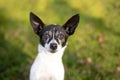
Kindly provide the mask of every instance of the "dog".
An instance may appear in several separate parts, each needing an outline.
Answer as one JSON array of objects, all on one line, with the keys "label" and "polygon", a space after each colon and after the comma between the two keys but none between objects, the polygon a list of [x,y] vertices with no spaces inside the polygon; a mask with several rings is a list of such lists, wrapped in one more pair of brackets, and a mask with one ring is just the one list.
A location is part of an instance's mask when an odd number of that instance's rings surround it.
[{"label": "dog", "polygon": [[40,40],[40,42],[38,46],[38,54],[36,58],[31,67],[30,72],[30,80],[64,80],[64,73],[65,73],[63,65],[62,58],[64,51],[67,45],[67,43],[68,37],[72,35],[73,33],[74,35],[75,30],[78,25],[80,17],[79,14],[77,14],[71,17],[63,26],[55,24],[45,25],[43,21],[37,16],[34,13],[30,12],[30,22],[32,26],[35,33],[36,34],[39,36]]}]

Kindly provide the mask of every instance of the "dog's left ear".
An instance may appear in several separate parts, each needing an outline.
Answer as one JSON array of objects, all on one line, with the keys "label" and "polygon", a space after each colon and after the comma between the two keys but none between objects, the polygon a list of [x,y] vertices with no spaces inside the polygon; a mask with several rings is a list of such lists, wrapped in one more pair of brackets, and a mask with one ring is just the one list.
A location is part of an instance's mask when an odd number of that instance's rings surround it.
[{"label": "dog's left ear", "polygon": [[80,16],[78,15],[80,14],[77,14],[73,16],[63,25],[63,27],[68,35],[72,35],[75,31],[75,30],[78,25]]},{"label": "dog's left ear", "polygon": [[45,25],[40,18],[35,15],[34,13],[30,12],[30,21],[35,33],[38,34],[39,34],[39,33],[43,28]]}]

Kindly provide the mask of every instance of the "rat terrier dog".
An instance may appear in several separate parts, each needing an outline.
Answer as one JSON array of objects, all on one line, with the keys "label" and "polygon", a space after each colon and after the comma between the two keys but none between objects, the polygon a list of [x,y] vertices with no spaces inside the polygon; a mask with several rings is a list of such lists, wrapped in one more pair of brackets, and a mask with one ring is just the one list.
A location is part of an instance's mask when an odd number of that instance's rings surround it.
[{"label": "rat terrier dog", "polygon": [[78,26],[79,20],[79,14],[77,14],[73,16],[62,26],[54,24],[49,25],[45,25],[41,19],[31,12],[30,15],[30,21],[34,31],[39,37],[40,39],[40,43],[38,47],[38,54],[33,64],[32,65],[30,72],[30,80],[64,80],[64,69],[62,61],[62,57],[65,49],[67,45],[67,41],[68,37],[74,33],[77,26]]}]

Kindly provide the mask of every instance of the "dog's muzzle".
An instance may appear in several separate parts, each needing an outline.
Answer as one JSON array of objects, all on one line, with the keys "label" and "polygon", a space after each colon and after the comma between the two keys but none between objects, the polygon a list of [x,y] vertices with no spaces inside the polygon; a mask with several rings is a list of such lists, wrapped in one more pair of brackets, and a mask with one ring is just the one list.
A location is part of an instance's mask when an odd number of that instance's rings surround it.
[{"label": "dog's muzzle", "polygon": [[55,52],[57,48],[57,44],[55,43],[51,43],[50,46],[51,52]]}]

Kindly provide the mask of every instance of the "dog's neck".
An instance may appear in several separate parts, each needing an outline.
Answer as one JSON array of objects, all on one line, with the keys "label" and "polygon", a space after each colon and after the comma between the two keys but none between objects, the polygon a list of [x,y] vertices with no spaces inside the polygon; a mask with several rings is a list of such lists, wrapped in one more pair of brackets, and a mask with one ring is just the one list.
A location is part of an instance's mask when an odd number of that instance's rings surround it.
[{"label": "dog's neck", "polygon": [[39,44],[38,47],[38,55],[50,58],[51,56],[51,58],[62,59],[63,54],[66,47],[67,46],[65,46],[58,51],[54,53],[52,53],[46,50],[43,46]]},{"label": "dog's neck", "polygon": [[45,48],[41,45],[39,43],[38,50],[38,54],[31,68],[31,73],[30,80],[49,80],[47,79],[52,80],[63,80],[64,78],[64,70],[63,66],[62,59],[63,54],[66,47],[67,46],[65,46],[58,51],[54,53],[52,53],[46,50],[46,48]]}]

